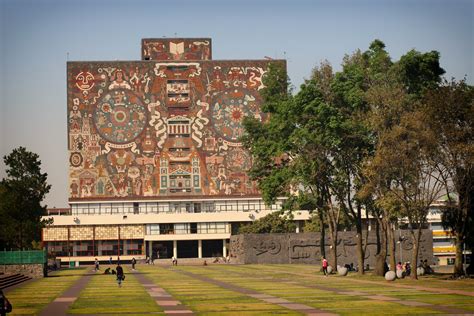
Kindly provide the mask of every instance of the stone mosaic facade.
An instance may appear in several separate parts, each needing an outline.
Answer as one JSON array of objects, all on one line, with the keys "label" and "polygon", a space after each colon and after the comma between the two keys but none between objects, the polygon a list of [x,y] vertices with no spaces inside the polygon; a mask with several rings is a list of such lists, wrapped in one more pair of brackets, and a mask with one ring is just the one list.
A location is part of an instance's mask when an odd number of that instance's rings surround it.
[{"label": "stone mosaic facade", "polygon": [[59,227],[49,226],[51,227],[44,228],[43,231],[43,240],[46,241],[60,241],[67,240],[68,238],[68,228],[66,227]]},{"label": "stone mosaic facade", "polygon": [[255,61],[211,61],[210,39],[147,39],[142,42],[142,54],[145,61],[125,62],[68,62],[67,70],[68,108],[69,185],[70,201],[155,198],[175,196],[258,196],[257,184],[249,179],[247,172],[251,165],[251,158],[240,142],[243,131],[242,121],[246,115],[263,121],[268,117],[260,109],[261,102],[260,90],[264,88],[262,81],[270,62],[284,65],[284,61],[259,60]]},{"label": "stone mosaic facade", "polygon": [[70,230],[70,240],[73,241],[88,240],[92,240],[94,235],[93,228],[92,226],[73,226],[69,228]]},{"label": "stone mosaic facade", "polygon": [[[230,252],[233,258],[234,262],[242,264],[252,264],[256,263],[277,264],[291,263],[320,264],[321,260],[321,254],[320,250],[321,240],[319,233],[302,233],[300,234],[253,234],[237,235],[231,236],[230,243]],[[337,249],[338,265],[352,264],[357,265],[356,240],[356,232],[339,232]],[[423,230],[420,243],[419,256],[419,260],[427,260],[433,263],[433,242],[431,230]],[[401,244],[397,244],[396,255],[396,261],[410,261],[413,247],[408,231],[402,231],[401,235],[405,238]],[[376,236],[374,231],[370,231],[368,235],[367,246],[365,256],[365,262],[373,267],[375,264],[376,244]],[[330,239],[328,235],[325,241],[325,248],[326,256],[330,262],[332,261],[330,247]]]},{"label": "stone mosaic facade", "polygon": [[[47,227],[43,229],[43,241],[68,241],[68,229],[70,230],[69,241],[92,240],[115,240],[119,239],[119,229],[118,225],[101,225],[89,226],[85,225],[83,226],[57,227]],[[120,239],[143,239],[145,235],[145,225],[120,225]]]}]

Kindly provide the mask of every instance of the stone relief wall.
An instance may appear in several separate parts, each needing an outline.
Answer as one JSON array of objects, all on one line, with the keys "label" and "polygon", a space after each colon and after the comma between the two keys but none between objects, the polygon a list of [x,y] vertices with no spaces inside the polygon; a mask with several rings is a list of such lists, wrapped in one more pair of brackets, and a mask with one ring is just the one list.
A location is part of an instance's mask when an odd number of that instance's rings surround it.
[{"label": "stone relief wall", "polygon": [[[265,263],[278,264],[284,263],[311,264],[320,264],[321,260],[321,239],[319,233],[304,233],[298,234],[248,234],[231,236],[230,245],[230,252],[234,262],[242,264],[261,264]],[[356,239],[356,232],[339,232],[337,244],[337,249],[338,265],[352,264],[357,265]],[[401,231],[402,242],[396,244],[396,261],[411,261],[411,257],[413,245],[408,231]],[[433,242],[431,230],[423,230],[420,243],[419,260],[427,260],[433,264]],[[374,231],[364,232],[364,240],[367,240],[365,254],[365,264],[369,264],[372,268],[375,264],[375,257],[377,244],[376,235]],[[330,263],[334,260],[331,255],[330,242],[330,237],[327,235],[324,244],[326,255]]]}]

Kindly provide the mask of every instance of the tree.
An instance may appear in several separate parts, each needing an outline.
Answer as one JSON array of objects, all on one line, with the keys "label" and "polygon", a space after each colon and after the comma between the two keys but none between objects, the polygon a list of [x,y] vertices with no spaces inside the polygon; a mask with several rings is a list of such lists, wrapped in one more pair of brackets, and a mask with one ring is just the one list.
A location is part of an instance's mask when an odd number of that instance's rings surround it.
[{"label": "tree", "polygon": [[256,233],[254,234],[273,233],[290,233],[295,232],[296,226],[292,220],[291,216],[282,212],[273,212],[257,220],[250,224],[239,227],[239,233],[245,234]]},{"label": "tree", "polygon": [[[397,63],[379,62],[375,65],[390,65],[382,71],[368,77],[371,79],[366,94],[369,110],[367,114],[368,122],[374,137],[375,155],[366,159],[364,172],[369,182],[363,185],[362,196],[367,196],[367,190],[375,196],[374,204],[380,211],[381,219],[380,226],[385,227],[390,256],[390,266],[395,267],[394,228],[394,221],[398,218],[406,217],[409,221],[414,247],[413,257],[416,264],[418,251],[417,247],[422,226],[426,221],[426,216],[430,205],[439,193],[440,181],[433,159],[434,136],[428,126],[421,124],[416,119],[426,119],[420,110],[420,103],[418,102],[427,91],[437,86],[444,71],[439,64],[439,53],[435,51],[423,54],[413,50],[402,56]],[[374,42],[371,46],[372,51],[379,51],[384,47],[383,43]],[[382,271],[382,258],[378,257],[378,272]],[[383,54],[378,53],[383,57],[374,61],[384,61]]]},{"label": "tree", "polygon": [[39,241],[41,230],[45,223],[40,217],[45,214],[46,206],[41,206],[41,202],[52,187],[46,183],[47,177],[47,173],[41,173],[41,162],[38,155],[28,151],[23,146],[13,150],[9,155],[4,157],[4,162],[7,167],[6,172],[6,176],[0,183],[0,218],[1,222],[0,239],[3,247],[20,249],[31,246],[32,241]]},{"label": "tree", "polygon": [[[425,96],[423,102],[423,109],[427,115],[427,121],[437,136],[437,150],[436,161],[438,165],[438,171],[443,180],[444,187],[447,194],[446,206],[443,210],[442,216],[443,224],[455,237],[456,248],[455,275],[463,275],[462,254],[463,245],[466,240],[469,229],[474,223],[474,88],[463,81],[457,82],[453,80],[429,91]],[[453,199],[451,192],[456,192],[457,200]]]},{"label": "tree", "polygon": [[[403,113],[400,123],[380,135],[379,143],[375,157],[371,162],[370,169],[378,180],[377,186],[383,188],[400,206],[400,215],[407,220],[413,244],[412,261],[415,265],[418,261],[418,253],[422,227],[426,225],[429,208],[441,194],[443,187],[436,165],[433,161],[436,135],[426,125],[423,113],[417,111]],[[411,278],[418,278],[415,271]]]}]

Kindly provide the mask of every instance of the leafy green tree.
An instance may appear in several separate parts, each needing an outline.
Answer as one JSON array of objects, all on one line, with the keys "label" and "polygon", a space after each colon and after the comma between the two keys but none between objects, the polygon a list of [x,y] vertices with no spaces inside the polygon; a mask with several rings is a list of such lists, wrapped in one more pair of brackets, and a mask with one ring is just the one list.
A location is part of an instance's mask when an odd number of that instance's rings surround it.
[{"label": "leafy green tree", "polygon": [[245,234],[256,233],[254,234],[273,233],[294,233],[296,229],[296,226],[291,217],[283,212],[280,211],[271,213],[257,220],[250,224],[239,227],[239,233]]},{"label": "leafy green tree", "polygon": [[40,241],[41,229],[45,223],[40,217],[45,214],[46,206],[41,206],[41,202],[49,191],[51,186],[47,184],[47,173],[41,173],[41,162],[38,155],[28,151],[23,146],[13,150],[9,155],[4,157],[4,162],[7,167],[6,172],[6,176],[0,183],[0,225],[2,228],[0,231],[0,239],[2,247],[20,249],[31,247],[33,241]]},{"label": "leafy green tree", "polygon": [[457,200],[452,199],[453,194],[447,194],[447,204],[442,215],[444,225],[455,237],[456,251],[455,274],[460,275],[464,274],[462,262],[462,255],[463,245],[466,240],[469,230],[474,224],[474,88],[463,81],[451,81],[429,91],[425,96],[423,102],[423,109],[427,114],[427,121],[432,129],[436,133],[437,147],[436,159],[439,173],[442,178],[446,192],[455,192],[458,198]]}]

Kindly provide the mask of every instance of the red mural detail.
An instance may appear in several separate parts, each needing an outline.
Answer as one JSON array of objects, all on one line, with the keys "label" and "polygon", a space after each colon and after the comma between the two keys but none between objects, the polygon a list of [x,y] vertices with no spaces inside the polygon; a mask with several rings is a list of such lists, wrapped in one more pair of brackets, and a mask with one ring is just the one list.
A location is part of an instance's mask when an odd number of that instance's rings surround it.
[{"label": "red mural detail", "polygon": [[[174,51],[175,57],[187,59],[194,53],[201,61],[176,61],[169,55],[170,41],[160,44],[155,42],[144,45],[145,53],[166,53],[167,61],[109,62],[68,62],[68,124],[70,160],[70,197],[74,199],[167,197],[175,195],[207,196],[214,195],[237,195],[241,196],[258,194],[256,184],[249,179],[247,172],[251,165],[251,156],[243,149],[239,139],[243,132],[242,121],[247,115],[263,120],[267,117],[260,109],[261,99],[258,91],[263,88],[262,77],[271,61],[205,61],[202,55],[211,56],[203,50],[203,45],[184,40],[184,46],[175,46]],[[82,84],[87,79],[89,86]],[[85,77],[77,78],[81,72]]]}]

